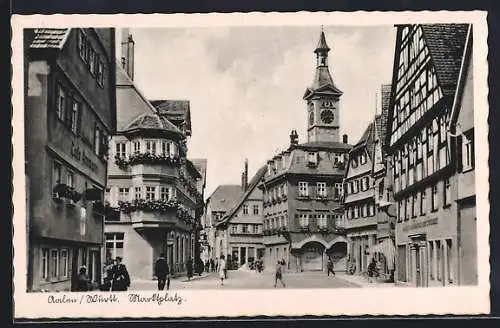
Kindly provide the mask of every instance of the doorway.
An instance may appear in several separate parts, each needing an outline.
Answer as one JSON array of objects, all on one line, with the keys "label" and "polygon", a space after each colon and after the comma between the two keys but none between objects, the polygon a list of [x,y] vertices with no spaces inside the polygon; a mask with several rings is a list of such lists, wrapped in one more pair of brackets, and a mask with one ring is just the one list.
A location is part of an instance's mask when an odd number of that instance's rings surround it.
[{"label": "doorway", "polygon": [[240,266],[242,266],[246,264],[246,249],[247,251],[246,247],[240,247],[240,252],[241,256],[240,261]]}]

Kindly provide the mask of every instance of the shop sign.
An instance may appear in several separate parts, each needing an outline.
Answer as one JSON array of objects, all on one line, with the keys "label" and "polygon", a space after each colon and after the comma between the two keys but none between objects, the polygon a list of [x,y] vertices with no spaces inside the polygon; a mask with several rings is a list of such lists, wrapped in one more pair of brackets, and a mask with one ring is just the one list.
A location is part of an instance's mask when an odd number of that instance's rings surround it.
[{"label": "shop sign", "polygon": [[75,144],[76,143],[72,142],[71,149],[71,156],[75,159],[79,161],[84,165],[90,169],[95,172],[97,172],[98,168],[96,163],[91,160],[89,156],[84,152],[86,151],[81,150],[80,146]]},{"label": "shop sign", "polygon": [[429,219],[422,221],[410,224],[403,226],[403,231],[410,231],[415,229],[422,228],[432,225],[437,224],[438,222],[438,218],[431,218],[433,219]]}]

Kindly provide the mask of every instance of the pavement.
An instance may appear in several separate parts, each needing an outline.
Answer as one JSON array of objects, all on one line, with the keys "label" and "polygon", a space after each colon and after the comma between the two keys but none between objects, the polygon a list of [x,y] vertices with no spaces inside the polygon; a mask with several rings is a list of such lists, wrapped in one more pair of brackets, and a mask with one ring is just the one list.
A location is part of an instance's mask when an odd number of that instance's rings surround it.
[{"label": "pavement", "polygon": [[351,275],[344,273],[336,273],[339,278],[344,280],[355,284],[363,288],[383,288],[394,287],[398,286],[394,283],[382,282],[380,280],[376,281],[369,282],[368,277],[361,275]]},{"label": "pavement", "polygon": [[[219,277],[217,273],[206,273],[199,277],[193,277],[190,282],[184,277],[171,279],[170,290],[193,289],[193,290],[214,289],[274,289],[274,272],[265,272],[259,273],[249,270],[237,270],[235,271],[228,271],[228,279],[224,280],[224,286],[221,286]],[[338,274],[335,276],[328,276],[323,272],[284,272],[283,279],[287,288],[296,289],[323,288],[353,288],[366,287],[360,282],[355,281],[352,279],[345,279],[346,275]],[[131,286],[129,290],[157,290],[157,282],[154,280],[132,280]],[[282,288],[279,282],[276,288]]]}]

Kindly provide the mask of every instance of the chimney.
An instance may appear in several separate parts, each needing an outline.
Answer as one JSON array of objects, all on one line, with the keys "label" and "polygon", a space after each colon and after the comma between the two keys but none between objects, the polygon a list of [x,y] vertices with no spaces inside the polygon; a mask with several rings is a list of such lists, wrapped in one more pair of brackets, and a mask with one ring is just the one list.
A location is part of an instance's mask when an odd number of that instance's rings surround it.
[{"label": "chimney", "polygon": [[296,130],[292,130],[290,134],[290,147],[298,145],[298,134]]},{"label": "chimney", "polygon": [[343,143],[346,144],[348,143],[348,136],[349,135],[345,134],[343,136]]},{"label": "chimney", "polygon": [[134,45],[135,43],[130,33],[128,28],[122,29],[121,52],[122,50],[121,59],[122,67],[126,72],[132,81],[134,78]]},{"label": "chimney", "polygon": [[242,175],[242,188],[245,192],[247,190],[248,186],[248,159],[245,159],[244,166],[244,171]]}]

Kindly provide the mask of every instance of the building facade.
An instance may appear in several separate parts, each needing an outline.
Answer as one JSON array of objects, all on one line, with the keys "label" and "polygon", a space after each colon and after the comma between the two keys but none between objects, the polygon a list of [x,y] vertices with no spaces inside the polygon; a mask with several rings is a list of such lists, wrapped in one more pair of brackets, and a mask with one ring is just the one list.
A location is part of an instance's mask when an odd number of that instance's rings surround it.
[{"label": "building facade", "polygon": [[199,223],[203,210],[204,165],[187,159],[187,140],[191,134],[191,124],[188,101],[156,100],[155,105],[144,97],[133,81],[133,39],[126,28],[123,32],[122,49],[122,66],[117,69],[117,99],[118,121],[117,131],[110,141],[110,155],[114,160],[109,162],[108,183],[106,191],[107,208],[105,232],[106,244],[104,260],[108,263],[118,256],[122,257],[133,279],[152,279],[154,275],[154,264],[162,252],[166,256],[172,275],[184,274],[187,261],[196,257]]},{"label": "building facade", "polygon": [[450,121],[450,136],[457,150],[454,159],[456,163],[457,188],[456,195],[458,227],[458,275],[457,279],[459,285],[477,285],[477,225],[475,191],[475,163],[474,130],[474,103],[472,53],[472,26],[468,32],[464,56],[460,72],[458,86]]},{"label": "building facade", "polygon": [[453,199],[457,186],[454,157],[456,150],[450,142],[448,127],[454,97],[457,91],[458,78],[465,47],[468,24],[436,24],[432,25],[397,25],[396,48],[386,142],[388,160],[391,165],[393,184],[394,200],[397,204],[396,243],[397,251],[395,280],[415,286],[457,285],[458,261],[457,204]]},{"label": "building facade", "polygon": [[92,282],[99,283],[101,278],[101,250],[103,243],[104,221],[102,204],[107,177],[107,151],[108,137],[116,128],[115,82],[115,50],[114,29],[75,29],[45,29],[25,30],[25,67],[27,71],[25,102],[25,138],[28,205],[28,215],[27,219],[29,239],[28,264],[28,291],[58,291],[75,290],[78,271],[81,266],[86,266]]},{"label": "building facade", "polygon": [[249,266],[258,259],[263,258],[264,254],[264,248],[262,242],[263,202],[263,196],[262,192],[258,187],[267,169],[266,166],[260,167],[248,184],[247,181],[248,163],[245,161],[245,170],[243,174],[243,184],[244,192],[233,208],[217,224],[216,228],[225,239],[222,244],[226,246],[222,253],[227,254],[227,259],[231,266],[231,269],[237,269],[242,266]]},{"label": "building facade", "polygon": [[206,208],[204,218],[204,223],[203,228],[207,236],[208,242],[207,252],[202,254],[204,259],[211,259],[215,261],[223,254],[227,259],[227,245],[226,230],[217,229],[217,225],[230,210],[234,207],[244,191],[243,182],[242,185],[219,185],[206,201]]},{"label": "building facade", "polygon": [[348,255],[354,266],[356,273],[366,272],[368,265],[368,249],[377,243],[377,219],[376,215],[374,179],[372,175],[374,158],[374,149],[376,129],[376,121],[381,119],[377,116],[374,122],[370,123],[360,140],[350,151],[345,175],[344,184],[345,193],[344,200],[344,215],[346,219],[345,226],[348,242]]},{"label": "building facade", "polygon": [[345,235],[339,227],[343,222],[343,212],[339,210],[343,189],[342,181],[345,171],[345,162],[351,146],[347,144],[347,135],[339,141],[339,103],[342,93],[333,82],[328,68],[328,54],[330,50],[326,42],[325,35],[322,30],[318,44],[315,51],[317,62],[313,85],[307,89],[303,97],[307,107],[307,127],[308,142],[299,144],[297,131],[291,131],[289,148],[275,156],[267,162],[267,169],[260,187],[264,193],[264,203],[263,242],[265,247],[264,264],[266,269],[272,269],[278,260],[284,260],[289,270],[304,271],[325,270],[328,255],[332,258],[338,268],[345,268],[347,245]]}]

